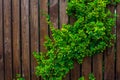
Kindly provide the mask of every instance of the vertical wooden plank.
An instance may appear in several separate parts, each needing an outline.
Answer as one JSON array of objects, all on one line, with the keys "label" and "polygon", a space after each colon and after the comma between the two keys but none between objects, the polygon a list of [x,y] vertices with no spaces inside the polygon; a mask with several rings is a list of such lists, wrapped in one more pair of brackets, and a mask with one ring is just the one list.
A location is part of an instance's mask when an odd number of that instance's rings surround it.
[{"label": "vertical wooden plank", "polygon": [[46,18],[43,13],[44,12],[46,14],[48,14],[48,0],[40,0],[40,11],[41,9],[40,18],[40,50],[41,52],[45,52],[46,50],[44,46],[45,37],[48,35],[48,25],[46,19]]},{"label": "vertical wooden plank", "polygon": [[76,63],[78,62],[76,60],[74,63],[74,69],[71,70],[71,80],[78,80],[80,77],[80,64]]},{"label": "vertical wooden plank", "polygon": [[88,80],[89,73],[91,73],[91,58],[90,57],[86,57],[83,62],[82,67],[82,76],[86,77],[85,78],[85,80]]},{"label": "vertical wooden plank", "polygon": [[[41,9],[40,16],[40,51],[42,52],[46,52],[46,50],[44,46],[45,38],[48,34],[48,25],[46,19],[47,18],[43,15],[43,11],[45,14],[48,14],[48,0],[40,0],[40,11]],[[42,79],[41,78],[41,80],[42,80]]]},{"label": "vertical wooden plank", "polygon": [[[31,52],[32,54],[34,51],[37,52],[39,51],[39,44],[38,37],[39,39],[38,31],[39,33],[38,22],[38,0],[30,0],[30,24],[31,30],[30,28],[31,32],[30,30],[31,35],[30,33],[31,39]],[[31,53],[31,55],[31,80],[39,80],[39,79],[35,74],[35,68],[37,64],[36,63],[35,59]]]},{"label": "vertical wooden plank", "polygon": [[[104,74],[104,79],[107,80],[114,80],[114,76],[115,78],[114,73],[114,55],[115,57],[114,51],[115,53],[114,48],[114,44],[112,47],[108,49],[104,55],[104,64],[105,62],[104,67],[105,65]],[[114,13],[114,6],[110,6],[109,8],[112,13]],[[114,30],[116,29],[113,29],[113,33],[114,35]]]},{"label": "vertical wooden plank", "polygon": [[[60,22],[59,21],[60,25],[59,25],[61,29],[62,25],[63,24],[67,24],[68,22],[68,17],[66,13],[67,1],[65,0],[59,0],[59,14],[60,18],[59,16],[60,20],[59,18]],[[63,80],[70,80],[70,74],[69,72]]]},{"label": "vertical wooden plank", "polygon": [[13,22],[12,20],[13,33],[12,31],[13,39],[13,78],[17,77],[16,76],[16,74],[21,74],[21,69],[20,56],[21,58],[20,53],[20,12],[19,8],[20,4],[19,5],[19,0],[12,0],[12,18]]},{"label": "vertical wooden plank", "polygon": [[59,6],[60,10],[59,8],[60,12],[59,10],[60,14],[60,27],[62,27],[62,24],[67,24],[68,22],[68,17],[66,13],[67,1],[68,0],[59,0],[60,4],[59,2],[60,8]]},{"label": "vertical wooden plank", "polygon": [[3,52],[3,11],[2,13],[3,9],[2,11],[3,7],[2,0],[0,0],[0,79],[3,80],[4,80],[4,65]]},{"label": "vertical wooden plank", "polygon": [[58,7],[59,3],[58,5],[58,0],[50,0],[50,19],[53,24],[55,28],[58,28]]},{"label": "vertical wooden plank", "polygon": [[112,47],[110,51],[110,49],[107,50],[105,54],[105,57],[104,62],[105,60],[104,64],[105,68],[104,69],[104,79],[107,80],[114,80],[115,75],[114,74],[114,47]]},{"label": "vertical wooden plank", "polygon": [[22,32],[21,31],[22,35],[22,70],[23,78],[24,76],[26,80],[30,80],[30,56],[29,45],[30,47],[29,40],[29,0],[21,0],[21,24],[22,30],[21,28]]},{"label": "vertical wooden plank", "polygon": [[116,59],[117,57],[116,62],[116,80],[120,80],[120,4],[118,4],[117,7],[116,11],[117,9],[117,16],[118,14],[117,21],[117,30],[116,28],[117,34],[117,45],[116,46],[117,48]]},{"label": "vertical wooden plank", "polygon": [[5,55],[4,53],[5,57],[5,80],[12,80],[12,56],[11,43],[11,0],[4,0],[4,51]]},{"label": "vertical wooden plank", "polygon": [[93,73],[96,79],[97,80],[102,80],[102,60],[103,56],[102,58],[103,55],[102,54],[98,54],[94,56],[93,57]]}]

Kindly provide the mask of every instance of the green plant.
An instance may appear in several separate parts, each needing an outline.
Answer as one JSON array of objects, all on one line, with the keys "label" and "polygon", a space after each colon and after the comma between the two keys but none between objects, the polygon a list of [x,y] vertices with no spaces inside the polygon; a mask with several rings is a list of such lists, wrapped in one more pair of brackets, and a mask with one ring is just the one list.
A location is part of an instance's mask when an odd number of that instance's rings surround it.
[{"label": "green plant", "polygon": [[16,80],[25,80],[23,77],[22,78],[20,74],[16,74]]},{"label": "green plant", "polygon": [[48,18],[47,19],[51,29],[52,33],[52,39],[51,39],[48,37],[47,36],[45,44],[47,51],[46,53],[39,53],[35,52],[33,53],[38,63],[38,65],[36,68],[36,75],[38,76],[42,76],[43,79],[48,80],[62,80],[62,79],[73,67],[74,60],[77,60],[81,64],[85,56],[92,56],[99,53],[103,52],[106,48],[112,46],[113,43],[111,42],[113,41],[115,36],[111,33],[112,29],[112,28],[115,24],[115,18],[112,16],[114,16],[107,7],[109,5],[117,4],[119,1],[119,0],[114,1],[106,0],[70,0],[72,1],[68,2],[67,10],[67,14],[72,17],[76,20],[73,25],[69,24],[63,25],[61,29],[55,29],[51,22],[50,22]]},{"label": "green plant", "polygon": [[89,76],[89,80],[96,80],[93,73],[90,73]]},{"label": "green plant", "polygon": [[78,79],[79,80],[85,80],[83,76]]},{"label": "green plant", "polygon": [[[91,0],[72,0],[69,4],[68,2],[67,14],[70,16],[74,16],[72,17],[76,19],[76,21],[73,26],[74,26],[73,32],[75,32],[72,34],[77,34],[78,37],[79,35],[83,40],[83,41],[81,40],[81,44],[79,45],[85,48],[79,49],[80,50],[81,50],[77,56],[76,54],[76,58],[81,61],[81,56],[79,59],[79,55],[82,53],[83,54],[85,55],[83,56],[91,56],[98,53],[103,52],[103,49],[104,51],[106,47],[110,47],[112,44],[112,40],[114,39],[114,35],[112,33],[111,35],[112,28],[115,24],[115,19],[116,18],[110,17],[114,15],[109,11],[110,10],[106,8],[108,4],[109,5],[111,3],[110,0],[93,0],[95,1]],[[83,34],[84,36],[85,37],[81,37]],[[81,33],[78,32],[82,31],[81,32]],[[80,40],[80,39],[76,39],[79,40]],[[78,41],[77,43],[79,43]],[[83,42],[83,46],[82,44]],[[85,52],[82,52],[83,51]]]},{"label": "green plant", "polygon": [[[89,80],[96,80],[93,73],[90,73],[89,76]],[[78,79],[80,80],[85,80],[84,76],[83,76]]]}]

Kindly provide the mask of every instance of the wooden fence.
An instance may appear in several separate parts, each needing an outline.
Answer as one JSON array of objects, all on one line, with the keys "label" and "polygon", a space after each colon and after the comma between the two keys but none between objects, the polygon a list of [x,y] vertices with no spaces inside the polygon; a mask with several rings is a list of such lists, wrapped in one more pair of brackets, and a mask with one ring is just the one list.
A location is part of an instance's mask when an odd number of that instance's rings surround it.
[{"label": "wooden fence", "polygon": [[[15,78],[16,74],[22,74],[23,78],[24,76],[26,80],[41,80],[41,78],[35,76],[35,70],[36,62],[32,54],[33,51],[45,51],[43,44],[45,40],[45,36],[50,34],[50,31],[45,19],[45,18],[42,13],[49,13],[51,17],[51,20],[54,24],[56,28],[60,28],[63,23],[67,23],[71,21],[70,20],[69,18],[66,14],[66,1],[68,0],[0,0],[0,80],[12,80]],[[91,58],[85,58],[84,62],[81,66],[77,63],[74,64],[74,69],[70,71],[71,72],[65,76],[67,77],[63,80],[78,80],[79,77],[83,75],[83,77],[84,75],[86,80],[88,80],[88,73],[93,72],[96,78],[96,80],[120,80],[120,16],[117,17],[116,26],[114,30],[116,34],[116,42],[114,46],[110,49],[108,49],[102,54],[97,55]],[[113,13],[116,9],[117,14],[120,15],[120,3],[116,8],[112,7],[110,8]]]}]

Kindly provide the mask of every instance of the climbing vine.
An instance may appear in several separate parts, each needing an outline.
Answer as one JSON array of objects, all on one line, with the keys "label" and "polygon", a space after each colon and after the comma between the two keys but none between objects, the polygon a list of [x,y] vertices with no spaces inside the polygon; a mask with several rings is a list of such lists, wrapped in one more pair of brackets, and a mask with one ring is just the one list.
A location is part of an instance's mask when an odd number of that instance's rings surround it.
[{"label": "climbing vine", "polygon": [[66,10],[67,14],[75,19],[75,22],[71,25],[72,24],[67,24],[63,25],[61,29],[55,29],[51,22],[50,22],[48,18],[47,19],[51,29],[52,33],[52,39],[48,37],[45,43],[45,46],[48,52],[44,53],[43,52],[39,53],[35,52],[33,53],[38,63],[37,67],[36,68],[36,75],[39,76],[43,76],[41,77],[45,80],[62,80],[65,75],[73,68],[74,61],[76,60],[81,64],[84,58],[88,56],[92,56],[99,53],[103,52],[106,48],[112,46],[113,43],[111,42],[113,41],[115,37],[114,34],[111,33],[113,25],[114,27],[115,25],[115,18],[114,16],[107,7],[109,5],[115,6],[120,0],[77,0],[72,0],[68,2],[67,8]]}]

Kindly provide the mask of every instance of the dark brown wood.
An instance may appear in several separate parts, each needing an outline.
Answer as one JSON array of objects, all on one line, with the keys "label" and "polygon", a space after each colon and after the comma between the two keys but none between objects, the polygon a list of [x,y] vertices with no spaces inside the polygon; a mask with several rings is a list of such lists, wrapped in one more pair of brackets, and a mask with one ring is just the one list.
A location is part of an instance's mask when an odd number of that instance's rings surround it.
[{"label": "dark brown wood", "polygon": [[75,60],[74,65],[74,69],[71,70],[71,80],[78,80],[80,77],[80,64],[78,64]]},{"label": "dark brown wood", "polygon": [[98,55],[93,56],[93,73],[96,79],[97,80],[102,80],[102,56],[104,55],[100,54],[96,54]]},{"label": "dark brown wood", "polygon": [[11,43],[11,0],[4,0],[4,48],[5,62],[5,80],[12,80],[12,56]]},{"label": "dark brown wood", "polygon": [[19,5],[19,0],[13,0],[12,3],[12,18],[13,22],[12,20],[12,25],[13,29],[12,27],[13,31],[12,29],[13,33],[12,31],[13,39],[13,78],[17,77],[16,76],[16,74],[21,74],[21,67],[20,56],[21,58],[20,53],[21,55],[20,50],[20,12],[19,8],[20,4]]},{"label": "dark brown wood", "polygon": [[31,35],[30,33],[31,39],[31,80],[39,80],[39,76],[38,78],[35,74],[35,68],[37,64],[35,58],[34,58],[32,53],[35,52],[39,52],[39,38],[38,40],[39,37],[38,32],[39,34],[38,21],[38,0],[30,0],[30,27],[31,27],[30,31]]},{"label": "dark brown wood", "polygon": [[90,72],[91,74],[91,58],[90,57],[86,57],[83,62],[82,67],[82,76],[86,77],[85,78],[85,80],[88,80],[89,74]]},{"label": "dark brown wood", "polygon": [[2,8],[3,4],[2,6],[2,0],[0,0],[0,79],[3,80],[4,80],[4,65],[3,52],[3,11],[2,13],[3,9],[2,11],[3,7]]},{"label": "dark brown wood", "polygon": [[110,49],[106,51],[105,55],[104,53],[105,57],[105,61],[104,59],[105,63],[104,61],[104,68],[105,66],[104,71],[104,79],[107,80],[111,80],[109,79],[114,80],[114,56],[113,58],[114,54],[114,48],[111,48],[111,52]]},{"label": "dark brown wood", "polygon": [[48,0],[40,0],[40,11],[41,9],[40,14],[40,50],[41,52],[45,52],[46,50],[44,46],[45,38],[48,34],[48,25],[46,20],[46,16],[43,14],[47,14],[48,12],[48,4],[47,6]]},{"label": "dark brown wood", "polygon": [[40,51],[42,52],[46,52],[46,50],[44,46],[45,38],[48,34],[48,25],[46,20],[46,16],[43,14],[47,14],[48,12],[48,0],[40,0],[40,11],[41,9],[40,14]]},{"label": "dark brown wood", "polygon": [[50,19],[53,24],[55,28],[58,28],[58,9],[59,11],[58,7],[58,3],[59,5],[58,0],[50,0]]},{"label": "dark brown wood", "polygon": [[[111,48],[107,49],[106,53],[104,55],[104,68],[105,66],[104,71],[104,79],[107,80],[114,80],[115,75],[114,74],[114,58],[115,54],[114,51],[115,53],[114,48],[114,44]],[[114,6],[110,6],[109,8],[112,13],[114,13]],[[112,31],[113,35],[115,31],[114,32],[115,29],[113,27],[113,33]]]},{"label": "dark brown wood", "polygon": [[29,47],[30,49],[30,45],[29,42],[30,44],[29,35],[29,28],[30,30],[29,23],[29,0],[21,0],[21,24],[22,30],[21,28],[22,32],[22,70],[23,78],[24,76],[26,80],[30,80],[30,50]]},{"label": "dark brown wood", "polygon": [[116,28],[117,32],[117,43],[116,48],[117,46],[117,51],[116,56],[117,54],[116,59],[117,57],[116,62],[116,80],[120,80],[120,4],[117,5],[117,10],[116,8],[118,16],[117,19],[117,30]]},{"label": "dark brown wood", "polygon": [[11,0],[4,0],[4,48],[5,62],[5,80],[12,80],[12,49],[11,46],[12,48],[11,43]]},{"label": "dark brown wood", "polygon": [[60,12],[59,10],[60,14],[59,12],[60,16],[60,26],[61,28],[63,24],[67,24],[68,22],[68,17],[66,13],[67,1],[68,0],[59,0],[60,4],[59,2],[60,7],[59,8]]}]

